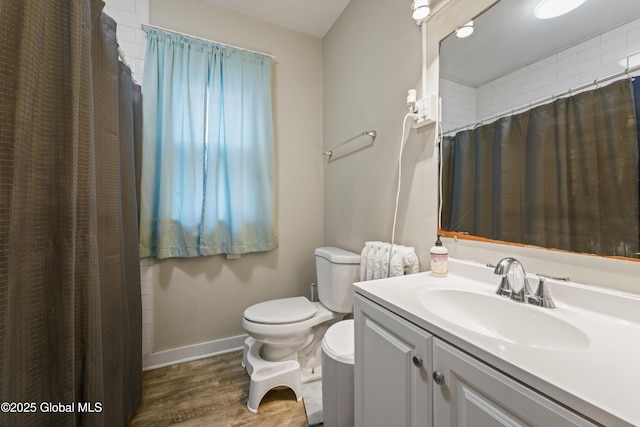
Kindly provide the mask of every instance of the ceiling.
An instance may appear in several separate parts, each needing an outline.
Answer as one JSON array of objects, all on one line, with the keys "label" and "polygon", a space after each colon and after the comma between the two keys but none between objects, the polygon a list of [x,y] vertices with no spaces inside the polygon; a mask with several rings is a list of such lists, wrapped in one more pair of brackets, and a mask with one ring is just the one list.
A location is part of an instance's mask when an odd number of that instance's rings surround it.
[{"label": "ceiling", "polygon": [[[457,39],[453,35],[444,40],[441,47],[446,52],[440,57],[441,76],[476,88],[485,83],[592,37],[640,16],[640,0],[588,0],[573,12],[563,16],[546,20],[538,20],[533,15],[533,11],[539,0],[502,0],[475,20],[476,31],[468,39]],[[320,38],[326,34],[351,0],[199,0],[205,3],[220,7]]]},{"label": "ceiling", "polygon": [[458,39],[452,34],[441,43],[440,72],[441,76],[472,87],[476,87],[565,49],[632,20],[640,17],[640,0],[588,0],[574,11],[562,16],[545,20],[536,19],[532,13],[539,0],[502,0],[475,20],[475,33],[467,39]]},{"label": "ceiling", "polygon": [[348,4],[350,0],[201,0],[202,2],[227,9],[271,23],[302,32],[320,38],[326,34]]}]

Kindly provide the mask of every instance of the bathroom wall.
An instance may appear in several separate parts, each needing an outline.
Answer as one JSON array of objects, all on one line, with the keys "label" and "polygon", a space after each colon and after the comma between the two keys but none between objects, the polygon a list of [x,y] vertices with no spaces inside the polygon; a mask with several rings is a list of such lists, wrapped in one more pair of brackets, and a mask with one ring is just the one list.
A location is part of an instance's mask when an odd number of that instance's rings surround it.
[{"label": "bathroom wall", "polygon": [[273,99],[276,152],[277,205],[279,229],[279,248],[270,252],[245,255],[239,260],[228,260],[223,256],[155,261],[152,268],[153,294],[153,320],[152,353],[144,362],[147,367],[221,351],[241,344],[244,332],[241,325],[243,310],[250,305],[269,299],[310,294],[309,284],[315,281],[315,266],[314,249],[323,245],[322,117],[322,43],[320,39],[218,8],[196,0],[153,0],[150,4],[150,24],[240,47],[275,55],[273,70]]},{"label": "bathroom wall", "polygon": [[[324,40],[324,106],[324,146],[327,150],[366,128],[379,131],[374,146],[325,164],[325,243],[359,251],[367,240],[391,240],[399,167],[398,162],[406,105],[407,89],[416,89],[421,97],[421,33],[410,13],[409,3],[390,0],[352,0]],[[402,186],[399,198],[395,243],[416,247],[422,270],[428,269],[428,251],[436,239],[437,221],[437,155],[434,124],[409,130],[402,158]],[[437,36],[429,41],[428,82],[429,93],[436,93],[438,88],[437,59],[438,41],[457,24],[488,5],[490,1],[450,2],[455,9],[446,16],[439,12],[430,22],[438,21],[439,29],[429,31]],[[466,2],[466,8],[457,6]]]},{"label": "bathroom wall", "polygon": [[[132,71],[133,79],[141,85],[146,47],[146,35],[140,25],[149,23],[149,0],[105,0],[105,6],[104,11],[117,22],[117,31],[118,43],[125,55],[125,59]],[[152,278],[152,267],[153,263],[151,258],[140,260],[141,276],[142,320],[142,354],[148,356],[151,352],[151,343],[153,311]]]},{"label": "bathroom wall", "polygon": [[[390,240],[398,167],[397,161],[407,89],[420,87],[420,34],[410,16],[409,3],[392,0],[352,0],[324,40],[324,98],[323,145],[327,149],[367,128],[379,130],[375,146],[325,165],[324,211],[325,219],[324,242],[358,251],[366,240]],[[453,256],[485,263],[495,263],[503,256],[512,255],[522,260],[527,271],[554,275],[569,276],[572,280],[640,294],[640,263],[538,249],[446,238],[443,242]],[[428,269],[428,252],[435,239],[437,224],[437,153],[434,149],[435,126],[431,125],[410,132],[402,163],[402,188],[398,213],[397,242],[414,246],[418,251],[422,270]],[[445,6],[434,14],[428,24],[428,87],[431,94],[438,91],[439,41],[460,25],[491,5],[492,0],[444,0]]]},{"label": "bathroom wall", "polygon": [[[325,243],[360,252],[365,242],[369,240],[391,241],[395,199],[398,180],[398,160],[403,128],[407,90],[420,87],[420,33],[409,12],[409,2],[390,0],[352,0],[342,15],[323,39],[324,52],[323,85],[323,141],[325,150],[331,149],[365,130],[377,130],[377,136],[374,145],[330,162],[324,162],[324,199]],[[425,251],[434,242],[437,219],[436,206],[435,177],[436,170],[433,126],[410,131],[407,123],[407,138],[402,159],[402,189],[399,199],[395,243],[417,247],[423,269],[426,262]]]}]

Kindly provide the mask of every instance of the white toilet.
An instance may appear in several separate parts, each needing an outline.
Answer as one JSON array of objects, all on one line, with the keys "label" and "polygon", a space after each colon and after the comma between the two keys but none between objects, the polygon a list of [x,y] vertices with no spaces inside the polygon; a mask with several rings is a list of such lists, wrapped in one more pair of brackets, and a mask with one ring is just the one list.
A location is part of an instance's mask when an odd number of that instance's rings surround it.
[{"label": "white toilet", "polygon": [[301,384],[321,378],[322,351],[321,344],[326,330],[333,324],[341,320],[353,311],[353,290],[352,285],[359,277],[360,255],[336,247],[324,247],[315,249],[317,276],[317,286],[319,302],[312,302],[304,297],[277,299],[256,304],[244,310],[243,327],[249,336],[244,343],[243,365],[251,376],[249,396],[247,407],[252,412],[256,413],[261,400],[268,391],[277,386],[286,386],[293,390],[298,400],[302,398]]}]

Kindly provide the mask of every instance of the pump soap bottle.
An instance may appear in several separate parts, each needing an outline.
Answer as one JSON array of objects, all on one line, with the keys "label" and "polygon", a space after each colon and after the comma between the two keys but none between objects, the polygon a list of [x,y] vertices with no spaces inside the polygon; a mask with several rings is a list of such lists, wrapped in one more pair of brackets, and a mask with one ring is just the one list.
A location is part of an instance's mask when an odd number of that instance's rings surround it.
[{"label": "pump soap bottle", "polygon": [[439,234],[434,246],[430,249],[431,261],[431,274],[434,276],[446,276],[448,272],[448,251],[442,244],[440,238]]}]

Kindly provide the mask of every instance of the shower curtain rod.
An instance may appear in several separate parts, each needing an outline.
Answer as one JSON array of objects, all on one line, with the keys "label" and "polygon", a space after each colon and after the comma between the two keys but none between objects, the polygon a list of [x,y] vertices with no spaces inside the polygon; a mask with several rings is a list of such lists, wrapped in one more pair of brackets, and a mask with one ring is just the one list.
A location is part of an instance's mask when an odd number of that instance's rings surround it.
[{"label": "shower curtain rod", "polygon": [[252,50],[228,44],[210,40],[188,34],[173,30],[172,30],[157,26],[148,24],[142,24],[141,26],[143,29],[150,28],[161,30],[161,31],[171,33],[188,37],[210,43],[214,43],[219,45],[228,47],[252,53],[263,55],[269,57],[274,61],[276,60],[276,56],[262,52]]},{"label": "shower curtain rod", "polygon": [[626,68],[625,70],[593,81],[585,84],[580,85],[562,92],[529,103],[503,112],[495,115],[490,116],[484,119],[471,124],[448,130],[442,133],[442,135],[446,135],[463,130],[475,129],[477,126],[494,121],[506,116],[511,115],[518,111],[532,108],[546,102],[555,100],[566,95],[571,95],[575,92],[579,92],[592,86],[597,86],[601,83],[626,75],[628,78],[632,78],[631,73],[640,70],[640,65]]}]

